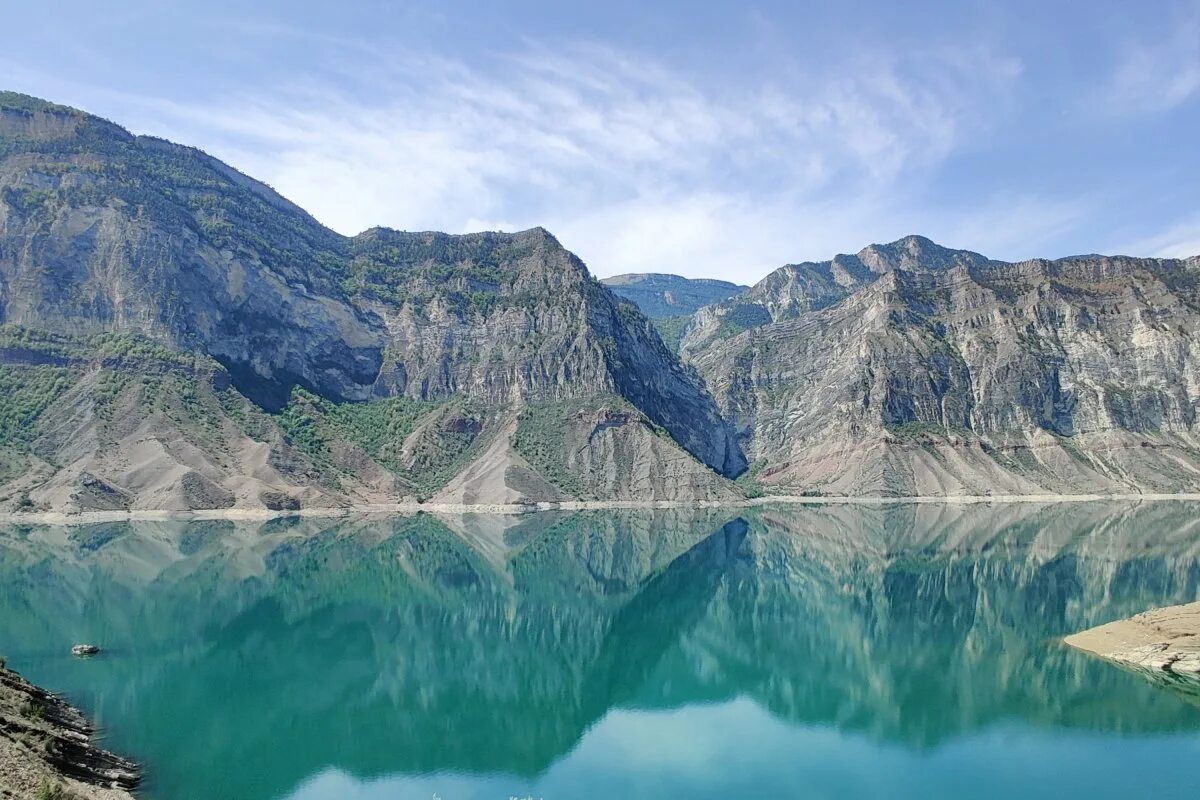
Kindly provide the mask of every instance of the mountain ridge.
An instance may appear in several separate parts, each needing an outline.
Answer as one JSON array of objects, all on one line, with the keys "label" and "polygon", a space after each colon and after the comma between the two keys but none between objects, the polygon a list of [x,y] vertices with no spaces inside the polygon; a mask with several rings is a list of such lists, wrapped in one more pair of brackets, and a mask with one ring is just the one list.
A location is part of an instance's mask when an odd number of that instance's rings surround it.
[{"label": "mountain ridge", "polygon": [[788,491],[897,495],[1067,492],[1194,491],[1200,482],[1197,428],[1200,310],[1200,259],[1141,259],[1124,256],[1080,256],[1003,263],[969,251],[944,249],[921,237],[906,237],[892,244],[869,246],[856,255],[781,267],[740,295],[697,312],[686,328],[680,353],[702,373],[727,417],[737,426],[758,478]]},{"label": "mountain ridge", "polygon": [[[370,229],[354,237],[339,236],[265,185],[195,149],[139,136],[90,115],[10,93],[0,95],[0,320],[14,347],[3,377],[13,388],[3,473],[19,476],[0,496],[0,505],[171,508],[358,503],[432,497],[469,469],[477,476],[466,490],[477,502],[527,502],[568,497],[690,499],[738,496],[728,479],[744,469],[744,459],[697,376],[674,357],[639,311],[615,298],[546,230],[455,235]],[[545,419],[521,410],[566,403],[571,418],[534,435]]]},{"label": "mountain ridge", "polygon": [[374,227],[348,238],[328,229],[268,186],[193,148],[132,134],[111,122],[26,96],[0,92],[0,386],[0,509],[296,508],[430,500],[456,504],[516,504],[567,500],[717,502],[759,492],[877,495],[1191,492],[1200,486],[1200,260],[1093,256],[1002,262],[913,235],[824,261],[784,265],[750,287],[657,274],[598,279],[545,228],[457,235]]}]

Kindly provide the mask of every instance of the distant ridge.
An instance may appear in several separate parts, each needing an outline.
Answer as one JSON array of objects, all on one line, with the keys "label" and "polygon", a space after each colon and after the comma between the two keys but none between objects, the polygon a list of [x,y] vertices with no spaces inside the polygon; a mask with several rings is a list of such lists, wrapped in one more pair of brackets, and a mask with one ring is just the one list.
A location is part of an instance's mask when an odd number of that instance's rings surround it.
[{"label": "distant ridge", "polygon": [[712,279],[692,279],[670,274],[650,273],[630,273],[602,279],[602,283],[616,294],[635,303],[649,318],[656,319],[690,315],[702,307],[725,299],[747,288],[730,282]]}]

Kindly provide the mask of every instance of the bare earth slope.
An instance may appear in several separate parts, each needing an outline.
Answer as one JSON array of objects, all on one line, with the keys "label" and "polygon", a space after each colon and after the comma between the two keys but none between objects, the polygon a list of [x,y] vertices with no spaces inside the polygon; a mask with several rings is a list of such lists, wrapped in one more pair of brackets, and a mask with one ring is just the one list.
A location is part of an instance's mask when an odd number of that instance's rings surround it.
[{"label": "bare earth slope", "polygon": [[918,236],[823,263],[784,266],[742,295],[698,311],[682,344],[682,355],[700,371],[728,419],[737,427],[757,481],[780,490],[858,495],[929,495],[1195,491],[1200,485],[1200,439],[1197,427],[1200,380],[1200,258],[1180,260],[1090,256],[1009,264],[966,251],[948,250]]}]

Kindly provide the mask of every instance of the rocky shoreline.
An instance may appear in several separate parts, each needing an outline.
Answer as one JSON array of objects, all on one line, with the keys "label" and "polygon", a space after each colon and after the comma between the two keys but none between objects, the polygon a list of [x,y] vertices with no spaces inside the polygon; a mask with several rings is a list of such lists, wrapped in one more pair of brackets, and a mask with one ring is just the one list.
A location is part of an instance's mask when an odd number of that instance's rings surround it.
[{"label": "rocky shoreline", "polygon": [[30,683],[0,662],[0,798],[20,800],[130,800],[140,779],[139,768],[135,763],[96,746],[91,740],[94,729],[81,712],[58,697]]},{"label": "rocky shoreline", "polygon": [[1144,612],[1127,619],[1112,622],[1066,637],[1064,641],[1067,645],[1110,661],[1138,673],[1175,692],[1191,702],[1200,705],[1200,601],[1189,604],[1155,609]]}]

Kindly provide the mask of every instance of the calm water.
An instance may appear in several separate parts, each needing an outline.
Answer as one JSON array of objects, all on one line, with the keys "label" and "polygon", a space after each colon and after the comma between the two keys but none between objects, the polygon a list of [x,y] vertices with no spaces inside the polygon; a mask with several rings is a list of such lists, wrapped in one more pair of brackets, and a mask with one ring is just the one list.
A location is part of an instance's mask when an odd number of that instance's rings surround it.
[{"label": "calm water", "polygon": [[[152,523],[0,528],[0,653],[34,680],[69,694],[105,727],[108,745],[149,765],[145,796],[162,799],[509,798],[958,797],[1174,796],[1200,785],[1200,707],[1180,696],[1061,647],[1055,637],[1151,606],[1200,598],[1200,507],[1182,502],[1141,505],[833,507],[722,513],[642,512],[340,521]],[[104,656],[84,662],[63,654],[78,640],[105,645]]]}]

